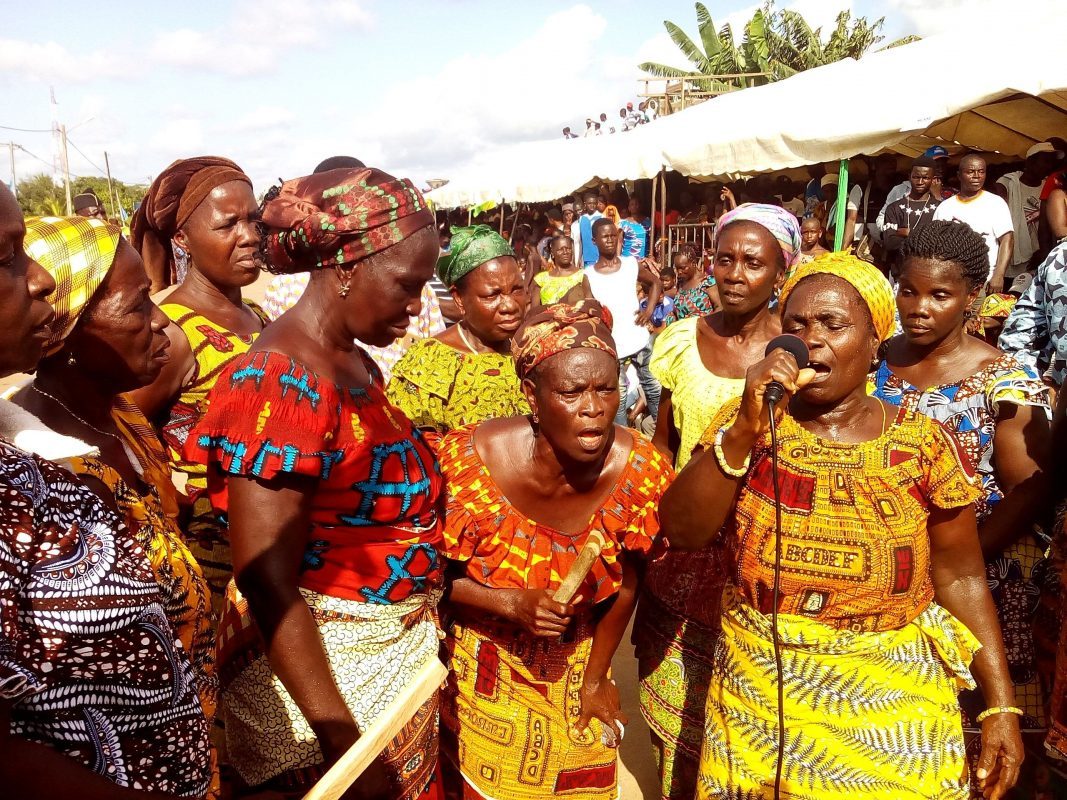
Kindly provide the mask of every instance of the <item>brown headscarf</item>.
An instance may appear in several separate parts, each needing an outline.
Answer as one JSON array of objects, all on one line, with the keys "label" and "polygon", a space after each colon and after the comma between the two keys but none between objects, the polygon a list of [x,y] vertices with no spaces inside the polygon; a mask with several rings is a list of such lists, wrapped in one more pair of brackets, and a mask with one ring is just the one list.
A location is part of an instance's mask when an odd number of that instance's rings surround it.
[{"label": "brown headscarf", "polygon": [[518,376],[522,380],[539,364],[552,356],[570,349],[583,347],[601,350],[617,358],[615,343],[611,334],[612,319],[609,312],[597,300],[585,299],[574,305],[558,304],[549,306],[529,317],[515,335],[512,344],[512,351]]},{"label": "brown headscarf", "polygon": [[341,168],[285,182],[279,189],[270,191],[263,209],[263,223],[271,229],[264,241],[268,271],[288,273],[353,264],[387,249],[425,227],[435,225],[435,218],[421,194],[409,180],[395,178],[376,168]]},{"label": "brown headscarf", "polygon": [[175,280],[171,239],[212,191],[220,185],[234,181],[241,181],[251,186],[251,180],[236,163],[224,158],[211,156],[204,156],[175,161],[156,177],[131,222],[131,244],[141,255],[150,278],[171,283]]}]

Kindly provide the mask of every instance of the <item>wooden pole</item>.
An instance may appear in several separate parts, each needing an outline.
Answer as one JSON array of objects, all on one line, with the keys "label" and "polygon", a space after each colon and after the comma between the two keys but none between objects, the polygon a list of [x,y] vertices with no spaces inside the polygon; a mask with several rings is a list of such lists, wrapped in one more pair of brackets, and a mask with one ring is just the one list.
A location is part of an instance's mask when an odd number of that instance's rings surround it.
[{"label": "wooden pole", "polygon": [[17,196],[17,185],[15,161],[15,150],[16,146],[14,142],[9,142],[10,163],[12,192]]},{"label": "wooden pole", "polygon": [[448,669],[434,656],[382,711],[357,740],[338,760],[304,797],[303,800],[338,800],[397,735],[410,720],[415,712],[439,689],[448,675]]},{"label": "wooden pole", "polygon": [[593,531],[590,535],[561,583],[551,598],[556,602],[566,604],[570,603],[588,574],[596,560],[600,555],[605,543],[603,535],[598,531]]},{"label": "wooden pole", "polygon": [[[657,183],[659,176],[658,174],[652,177],[651,185],[650,224],[649,236],[651,240],[648,245],[648,257],[655,259],[656,229],[655,221],[656,217],[657,201]],[[664,265],[660,263],[660,268]]]},{"label": "wooden pole", "polygon": [[[667,235],[667,211],[666,188],[666,168],[662,166],[660,175],[661,209],[661,238],[666,239]],[[672,266],[672,258],[670,244],[669,240],[666,240],[664,246],[664,263],[660,266]]]},{"label": "wooden pole", "polygon": [[117,195],[114,189],[113,183],[110,171],[108,153],[104,150],[104,157],[106,173],[109,190],[109,195],[112,205],[112,216],[122,222],[118,209],[119,205],[117,201]]},{"label": "wooden pole", "polygon": [[841,251],[844,240],[844,229],[847,209],[848,193],[848,180],[849,168],[847,159],[841,159],[839,170],[835,220],[834,224],[835,228],[834,240],[835,244],[834,251]]},{"label": "wooden pole", "polygon": [[61,151],[63,166],[65,186],[66,215],[70,217],[73,213],[72,196],[69,168],[69,163],[67,139],[67,130],[65,125],[60,125],[61,145]]}]

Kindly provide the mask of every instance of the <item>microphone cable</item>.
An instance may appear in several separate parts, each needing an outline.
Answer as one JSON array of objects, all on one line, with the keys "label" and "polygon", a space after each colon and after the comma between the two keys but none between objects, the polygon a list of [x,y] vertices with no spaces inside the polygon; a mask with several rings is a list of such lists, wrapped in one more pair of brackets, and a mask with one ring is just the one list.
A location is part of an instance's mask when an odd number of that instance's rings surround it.
[{"label": "microphone cable", "polygon": [[772,398],[768,405],[772,468],[772,484],[775,506],[775,556],[773,576],[772,603],[772,644],[776,670],[777,686],[778,745],[773,795],[774,800],[780,800],[785,744],[784,679],[783,661],[778,626],[778,618],[782,553],[782,510],[779,477],[777,426],[775,415],[776,401]]}]

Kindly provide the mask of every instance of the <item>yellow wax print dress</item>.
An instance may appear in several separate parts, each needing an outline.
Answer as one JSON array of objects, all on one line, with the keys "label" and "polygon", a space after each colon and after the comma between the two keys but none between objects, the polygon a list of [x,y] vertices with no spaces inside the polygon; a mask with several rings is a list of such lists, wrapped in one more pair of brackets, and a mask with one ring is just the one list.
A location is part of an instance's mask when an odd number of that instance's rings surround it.
[{"label": "yellow wax print dress", "polygon": [[[926,416],[901,408],[883,435],[863,443],[846,444],[815,437],[786,414],[779,425],[779,471],[782,507],[782,549],[778,626],[783,665],[785,740],[781,794],[794,800],[913,799],[964,800],[970,795],[957,691],[975,686],[968,667],[980,644],[963,624],[934,602],[927,519],[932,508],[951,509],[970,505],[982,494],[970,463],[950,434]],[[770,797],[778,755],[777,684],[771,624],[775,551],[775,510],[769,437],[764,435],[753,450],[733,516],[723,528],[733,582],[724,594],[721,638],[716,649],[696,796],[701,799]],[[708,442],[735,417],[739,401],[731,401],[716,415],[704,437]]]},{"label": "yellow wax print dress", "polygon": [[[232,563],[225,521],[219,518],[206,495],[206,465],[186,459],[182,452],[189,433],[205,412],[207,396],[222,372],[232,359],[246,353],[259,334],[244,336],[228,330],[185,306],[173,303],[164,303],[159,307],[187,337],[195,363],[194,373],[168,412],[161,433],[169,452],[171,467],[184,493],[180,499],[183,505],[188,545],[203,571],[211,590],[214,613],[219,618],[225,603],[226,587],[232,575]],[[266,325],[270,320],[263,310],[252,301],[244,301]]]},{"label": "yellow wax print dress", "polygon": [[[691,800],[694,794],[704,725],[704,713],[715,645],[719,635],[720,600],[727,578],[722,542],[714,542],[697,551],[670,550],[649,564],[633,628],[633,639],[639,664],[639,691],[641,712],[652,732],[663,800]],[[679,471],[688,463],[702,433],[723,404],[740,395],[745,381],[718,377],[704,366],[697,347],[699,316],[689,316],[667,327],[655,340],[650,366],[653,375],[671,393],[672,413],[681,441],[675,464]]]},{"label": "yellow wax print dress", "polygon": [[573,274],[562,276],[552,276],[547,270],[534,275],[534,281],[539,288],[541,305],[545,306],[562,302],[573,288],[581,285],[585,277],[584,270],[578,269]]},{"label": "yellow wax print dress", "polygon": [[387,392],[390,401],[427,434],[427,438],[433,445],[452,429],[494,418],[524,415],[530,412],[529,405],[521,391],[512,356],[493,353],[477,354],[461,352],[435,338],[429,338],[415,342],[395,367]]},{"label": "yellow wax print dress", "polygon": [[617,751],[601,743],[601,723],[594,718],[588,730],[579,732],[580,696],[594,632],[594,607],[616,595],[622,582],[622,552],[647,555],[659,530],[658,504],[674,473],[663,457],[649,442],[634,431],[631,453],[611,493],[582,530],[569,534],[535,522],[512,506],[494,481],[475,448],[475,425],[452,431],[442,442],[438,453],[447,484],[444,556],[464,567],[464,576],[494,589],[557,588],[592,531],[601,531],[607,543],[578,593],[583,599],[570,630],[559,640],[533,637],[511,624],[487,614],[478,621],[454,621],[448,634],[452,673],[442,707],[442,747],[464,777],[464,797],[498,800],[557,797],[610,800],[617,797]]}]

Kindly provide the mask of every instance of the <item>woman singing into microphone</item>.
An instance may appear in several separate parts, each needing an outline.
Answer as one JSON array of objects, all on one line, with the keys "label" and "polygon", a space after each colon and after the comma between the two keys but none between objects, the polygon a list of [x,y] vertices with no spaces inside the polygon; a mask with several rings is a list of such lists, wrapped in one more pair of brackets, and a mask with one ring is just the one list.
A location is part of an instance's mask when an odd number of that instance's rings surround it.
[{"label": "woman singing into microphone", "polygon": [[[697,798],[762,796],[775,782],[779,756],[778,680],[782,680],[784,721],[780,792],[794,800],[876,798],[968,798],[969,786],[956,693],[977,679],[985,699],[978,781],[988,799],[1000,799],[1016,782],[1023,753],[1013,690],[984,570],[972,503],[980,496],[975,477],[949,434],[930,419],[866,395],[866,376],[893,324],[893,293],[875,267],[845,254],[830,254],[797,270],[781,292],[783,331],[801,337],[810,352],[809,369],[800,370],[793,355],[778,349],[748,369],[743,397],[724,406],[701,437],[704,450],[682,471],[661,505],[662,528],[673,547],[698,548],[722,534],[731,559],[732,585],[724,596],[722,628],[709,695]],[[776,506],[765,391],[772,380],[783,384],[787,396],[778,413],[778,480],[781,502],[780,578],[776,581]],[[781,648],[781,676],[776,668],[775,637]],[[771,625],[777,584],[777,630]]]}]

